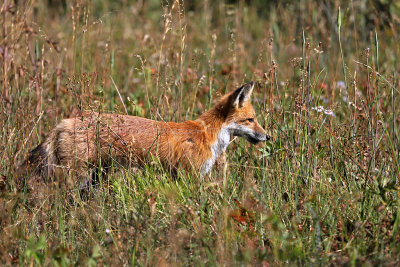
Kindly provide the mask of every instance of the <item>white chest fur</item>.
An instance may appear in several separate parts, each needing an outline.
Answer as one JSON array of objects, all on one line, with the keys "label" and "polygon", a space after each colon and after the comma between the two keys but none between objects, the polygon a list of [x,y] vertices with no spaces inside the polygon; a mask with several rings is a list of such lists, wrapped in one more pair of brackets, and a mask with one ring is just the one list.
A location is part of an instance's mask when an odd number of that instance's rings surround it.
[{"label": "white chest fur", "polygon": [[231,127],[227,126],[223,126],[217,135],[217,138],[211,147],[212,157],[205,161],[202,166],[201,169],[201,175],[204,175],[210,172],[216,160],[226,149],[230,142],[231,131]]}]

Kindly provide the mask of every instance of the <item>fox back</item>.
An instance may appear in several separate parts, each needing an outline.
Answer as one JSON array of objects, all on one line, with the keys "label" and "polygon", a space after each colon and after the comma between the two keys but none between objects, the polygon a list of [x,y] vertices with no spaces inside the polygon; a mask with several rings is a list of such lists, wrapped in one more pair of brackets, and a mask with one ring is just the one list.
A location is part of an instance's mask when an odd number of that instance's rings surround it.
[{"label": "fox back", "polygon": [[79,118],[63,119],[51,132],[44,142],[31,151],[27,160],[27,164],[34,165],[39,173],[44,177],[52,176],[57,168],[75,172],[80,176],[87,176],[87,170],[102,166],[109,166],[115,161],[123,165],[143,165],[152,156],[158,157],[163,164],[174,169],[181,167],[187,170],[195,170],[204,175],[210,172],[217,158],[223,154],[230,142],[232,136],[240,136],[255,144],[270,139],[264,130],[258,123],[250,99],[255,84],[251,82],[222,97],[212,108],[203,114],[196,120],[185,121],[180,123],[157,121],[140,117],[124,115],[91,113]]}]

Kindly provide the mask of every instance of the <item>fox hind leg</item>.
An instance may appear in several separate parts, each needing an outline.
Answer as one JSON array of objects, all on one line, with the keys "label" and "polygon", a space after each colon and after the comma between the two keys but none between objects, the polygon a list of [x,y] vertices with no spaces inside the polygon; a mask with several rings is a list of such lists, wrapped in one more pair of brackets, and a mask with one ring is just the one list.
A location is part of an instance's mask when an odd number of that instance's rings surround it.
[{"label": "fox hind leg", "polygon": [[92,190],[97,187],[103,182],[101,181],[106,181],[108,178],[108,173],[111,167],[105,166],[104,167],[100,166],[101,167],[97,167],[90,169],[88,175],[80,182],[79,189],[80,194],[81,198],[87,200]]}]

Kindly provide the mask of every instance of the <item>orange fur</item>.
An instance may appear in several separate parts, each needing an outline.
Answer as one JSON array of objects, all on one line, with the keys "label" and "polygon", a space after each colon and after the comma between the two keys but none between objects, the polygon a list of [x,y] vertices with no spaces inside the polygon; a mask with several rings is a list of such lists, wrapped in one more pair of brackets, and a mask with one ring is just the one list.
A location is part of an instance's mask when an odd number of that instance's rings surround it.
[{"label": "orange fur", "polygon": [[[90,113],[85,115],[81,118],[66,119],[56,126],[44,143],[32,151],[28,161],[32,163],[38,162],[39,167],[45,175],[51,175],[56,167],[60,167],[75,171],[84,176],[88,166],[90,168],[101,165],[110,165],[113,160],[121,164],[127,165],[144,163],[150,155],[157,156],[164,165],[173,168],[182,167],[187,170],[193,169],[200,170],[207,160],[215,157],[212,146],[216,143],[222,128],[227,125],[243,125],[255,132],[266,136],[265,132],[256,121],[254,110],[248,97],[251,93],[252,87],[245,92],[237,90],[222,97],[220,101],[212,108],[203,114],[196,120],[185,121],[180,123],[156,121],[140,117],[123,115]],[[254,118],[253,122],[248,121],[249,118]],[[215,163],[211,161],[211,167]]]}]

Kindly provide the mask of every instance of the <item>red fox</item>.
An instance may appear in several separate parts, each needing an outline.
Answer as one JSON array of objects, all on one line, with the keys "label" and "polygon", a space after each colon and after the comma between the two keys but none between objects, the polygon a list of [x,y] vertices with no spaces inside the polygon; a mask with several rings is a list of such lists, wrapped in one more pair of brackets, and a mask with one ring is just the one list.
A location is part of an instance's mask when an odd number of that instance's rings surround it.
[{"label": "red fox", "polygon": [[256,115],[250,100],[254,86],[254,82],[249,82],[232,92],[225,95],[211,109],[204,113],[196,120],[185,121],[180,123],[156,121],[140,117],[124,115],[91,113],[78,118],[64,119],[54,128],[44,142],[31,151],[26,163],[36,167],[38,172],[45,178],[54,175],[54,171],[59,168],[69,171],[73,171],[82,176],[87,176],[88,170],[97,168],[99,166],[111,166],[112,162],[125,165],[145,163],[150,155],[158,157],[163,164],[175,169],[181,167],[187,170],[197,170],[202,176],[210,172],[216,160],[226,149],[230,142],[232,135],[245,138],[253,144],[271,139],[257,122]]}]

